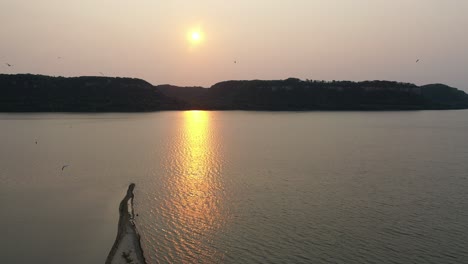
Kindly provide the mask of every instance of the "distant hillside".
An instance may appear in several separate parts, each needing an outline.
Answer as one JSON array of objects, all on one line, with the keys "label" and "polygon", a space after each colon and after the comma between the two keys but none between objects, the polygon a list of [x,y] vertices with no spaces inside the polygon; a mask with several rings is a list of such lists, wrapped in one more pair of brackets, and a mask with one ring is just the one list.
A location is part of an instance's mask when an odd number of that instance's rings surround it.
[{"label": "distant hillside", "polygon": [[462,91],[443,85],[431,85],[419,87],[413,84],[385,81],[369,81],[361,82],[339,81],[328,82],[320,81],[304,81],[293,78],[284,80],[263,81],[259,80],[247,81],[227,81],[216,84],[208,89],[193,87],[156,86],[158,89],[167,95],[185,101],[190,105],[200,109],[243,110],[390,110],[445,109],[457,109],[468,108],[468,95]]},{"label": "distant hillside", "polygon": [[99,77],[80,77],[70,78],[35,75],[0,75],[0,112],[131,112],[196,109],[207,110],[251,110],[290,111],[313,110],[410,110],[433,109],[468,109],[468,95],[460,90],[440,84],[434,84],[419,87],[413,84],[385,81],[367,81],[363,82],[335,81],[331,82],[302,80],[292,78],[284,80],[275,80],[229,81],[217,83],[210,88],[194,87],[178,87],[170,85],[154,86],[140,79]]},{"label": "distant hillside", "polygon": [[193,109],[206,109],[207,107],[206,103],[202,103],[203,98],[205,94],[205,92],[209,90],[208,88],[198,87],[181,87],[170,85],[159,85],[154,87],[159,91],[168,96],[185,102]]},{"label": "distant hillside", "polygon": [[145,81],[139,79],[125,78],[93,77],[78,77],[74,78],[54,77],[26,74],[28,75],[0,75],[0,112],[132,112],[164,110],[175,110],[188,108],[186,104],[163,94]]},{"label": "distant hillside", "polygon": [[428,105],[435,109],[450,109],[467,108],[468,98],[467,94],[463,91],[448,86],[443,84],[431,84],[429,85],[421,86],[422,94],[427,101]]}]

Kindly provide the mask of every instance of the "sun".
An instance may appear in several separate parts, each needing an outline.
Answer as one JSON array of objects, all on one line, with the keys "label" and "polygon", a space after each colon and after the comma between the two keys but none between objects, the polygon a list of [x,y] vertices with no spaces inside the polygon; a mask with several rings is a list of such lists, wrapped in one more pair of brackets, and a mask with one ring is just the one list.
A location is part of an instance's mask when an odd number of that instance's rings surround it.
[{"label": "sun", "polygon": [[193,42],[197,42],[200,41],[201,37],[200,32],[192,32],[191,38]]},{"label": "sun", "polygon": [[193,30],[189,32],[188,37],[189,42],[193,45],[195,45],[200,44],[203,40],[203,32],[202,34],[201,30]]}]

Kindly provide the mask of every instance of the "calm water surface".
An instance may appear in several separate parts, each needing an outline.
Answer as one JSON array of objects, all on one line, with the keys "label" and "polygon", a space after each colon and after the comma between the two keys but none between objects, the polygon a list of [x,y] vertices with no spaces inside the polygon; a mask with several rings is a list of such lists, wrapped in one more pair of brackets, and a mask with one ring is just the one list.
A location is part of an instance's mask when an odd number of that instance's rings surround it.
[{"label": "calm water surface", "polygon": [[[139,114],[0,114],[0,254],[2,263],[103,263],[116,235],[119,204],[130,182],[136,182],[135,208],[145,254],[150,263],[468,263],[468,111],[372,112],[314,112],[298,113],[189,111]],[[66,163],[71,166],[61,170]]]}]

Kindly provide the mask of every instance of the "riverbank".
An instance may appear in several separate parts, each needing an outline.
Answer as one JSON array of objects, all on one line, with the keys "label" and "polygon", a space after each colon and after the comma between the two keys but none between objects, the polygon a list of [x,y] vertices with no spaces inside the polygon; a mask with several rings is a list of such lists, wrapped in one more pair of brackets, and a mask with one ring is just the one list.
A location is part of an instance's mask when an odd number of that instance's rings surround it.
[{"label": "riverbank", "polygon": [[67,78],[28,74],[18,74],[14,75],[0,74],[0,112],[66,112],[71,113],[150,112],[166,110],[235,110],[258,111],[332,111],[423,110],[468,109],[468,96],[464,91],[441,84],[418,86],[414,84],[391,81],[364,81],[360,82],[346,81],[322,81],[302,80],[294,78],[277,80],[223,81],[208,88],[196,87],[179,87],[171,85],[161,85],[155,86],[142,79],[87,76]]},{"label": "riverbank", "polygon": [[135,213],[134,215],[133,204],[135,183],[129,185],[126,195],[119,205],[119,214],[118,231],[116,239],[106,260],[105,264],[146,264],[146,262],[140,242],[140,237],[134,222]]}]

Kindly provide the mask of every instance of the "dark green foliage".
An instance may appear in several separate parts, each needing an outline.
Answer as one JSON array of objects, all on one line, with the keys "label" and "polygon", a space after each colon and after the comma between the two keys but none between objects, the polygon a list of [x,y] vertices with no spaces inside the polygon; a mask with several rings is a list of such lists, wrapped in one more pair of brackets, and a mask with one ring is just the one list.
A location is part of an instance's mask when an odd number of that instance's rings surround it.
[{"label": "dark green foliage", "polygon": [[75,78],[53,77],[38,75],[31,75],[0,75],[0,112],[123,112],[167,110],[172,110],[183,109],[187,107],[184,103],[169,97],[161,93],[150,84],[142,80],[126,78],[92,77],[79,77]]},{"label": "dark green foliage", "polygon": [[157,86],[157,88],[167,95],[188,102],[193,108],[202,109],[237,110],[404,110],[468,108],[467,95],[462,91],[448,87],[443,88],[437,93],[428,93],[425,89],[433,90],[426,87],[419,87],[413,84],[385,81],[367,81],[363,82],[335,81],[329,82],[308,80],[304,81],[294,78],[282,80],[263,81],[259,80],[247,81],[231,81],[221,82],[208,89],[193,87]]},{"label": "dark green foliage", "polygon": [[468,95],[463,91],[440,84],[429,85],[420,87],[413,84],[387,81],[367,81],[363,82],[335,81],[329,82],[308,80],[304,81],[294,78],[266,81],[261,80],[243,81],[228,81],[217,83],[210,88],[194,87],[179,87],[168,85],[154,86],[140,79],[99,77],[82,77],[70,78],[35,75],[0,75],[0,112],[134,112],[168,110],[201,109],[210,110],[408,110],[431,109],[459,109],[468,108]]},{"label": "dark green foliage", "polygon": [[466,93],[460,90],[441,84],[432,84],[428,85],[422,86],[422,94],[426,100],[428,105],[435,109],[458,109],[467,108],[468,102],[468,97]]}]

